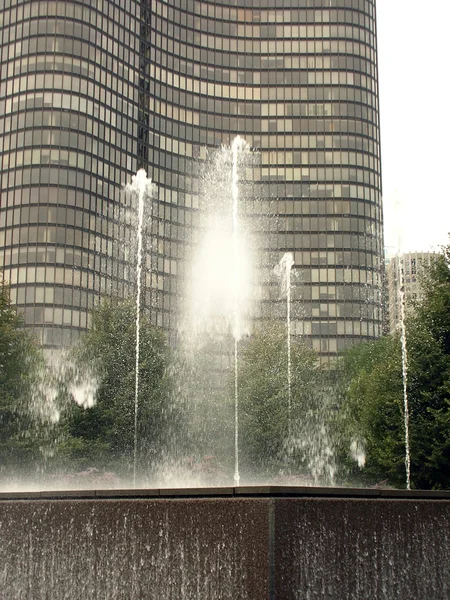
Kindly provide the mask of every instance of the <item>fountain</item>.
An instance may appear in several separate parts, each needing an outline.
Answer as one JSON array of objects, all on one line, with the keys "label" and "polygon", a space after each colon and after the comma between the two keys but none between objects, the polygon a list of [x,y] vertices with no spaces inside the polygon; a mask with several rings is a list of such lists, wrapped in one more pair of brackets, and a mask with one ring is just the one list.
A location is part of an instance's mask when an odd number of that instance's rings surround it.
[{"label": "fountain", "polygon": [[403,239],[403,222],[400,216],[400,203],[398,198],[395,204],[395,210],[397,226],[397,255],[396,257],[397,263],[398,298],[399,302],[401,355],[402,367],[403,402],[404,435],[405,445],[405,461],[406,487],[409,491],[411,487],[411,473],[410,440],[409,425],[410,417],[409,412],[408,389],[408,354],[406,328],[406,299],[405,286],[404,267],[402,255]]},{"label": "fountain", "polygon": [[[192,365],[192,370],[197,373],[194,383],[186,393],[190,398],[205,397],[192,411],[194,415],[202,414],[202,424],[215,401],[212,397],[222,398],[216,401],[225,405],[228,392],[232,386],[233,410],[223,418],[233,420],[233,448],[228,447],[227,453],[232,452],[234,457],[234,471],[233,480],[236,486],[240,484],[239,453],[239,344],[243,337],[250,333],[250,324],[254,303],[255,277],[250,240],[251,235],[246,226],[239,180],[240,165],[245,163],[249,155],[249,149],[243,138],[237,137],[230,148],[224,147],[214,153],[203,177],[203,187],[197,235],[192,248],[192,267],[186,279],[186,294],[185,317],[180,328],[180,336],[186,356],[185,360]],[[209,441],[208,454],[217,455],[219,445],[214,436],[206,435]],[[224,438],[223,443],[229,445]]]},{"label": "fountain", "polygon": [[234,324],[233,332],[234,340],[234,395],[235,409],[234,413],[235,421],[234,427],[235,433],[235,466],[234,477],[235,485],[238,486],[240,481],[239,470],[239,392],[238,369],[238,341],[240,337],[240,321],[238,296],[239,292],[238,288],[239,284],[238,272],[239,254],[239,186],[238,165],[239,153],[245,146],[245,141],[238,136],[233,140],[232,151],[233,160],[232,167],[232,223],[233,251],[233,302]]},{"label": "fountain", "polygon": [[291,411],[292,397],[291,383],[292,376],[291,351],[291,270],[294,264],[293,254],[289,252],[284,254],[279,263],[275,268],[275,272],[278,277],[280,277],[282,289],[286,296],[286,314],[287,348],[287,371],[288,393],[288,416],[289,438],[291,433]]},{"label": "fountain", "polygon": [[138,425],[139,395],[139,376],[140,354],[140,322],[141,300],[142,260],[142,253],[144,210],[144,205],[146,197],[151,197],[152,191],[152,184],[144,169],[140,169],[132,179],[132,183],[126,186],[126,191],[136,196],[138,201],[137,212],[137,225],[136,278],[136,339],[135,380],[134,422],[134,442],[133,465],[133,487],[136,487],[136,463],[137,459]]},{"label": "fountain", "polygon": [[406,489],[411,490],[411,470],[410,447],[409,420],[408,383],[408,357],[406,333],[405,306],[405,288],[403,268],[403,264],[400,255],[398,255],[398,275],[399,289],[398,289],[400,304],[400,333],[402,356],[402,377],[403,387],[404,421],[405,443],[405,459],[406,481]]},{"label": "fountain", "polygon": [[[240,459],[242,441],[240,427],[239,368],[240,356],[247,346],[246,336],[253,334],[250,323],[255,321],[255,311],[258,283],[255,274],[260,266],[256,264],[252,252],[255,236],[250,227],[243,190],[245,182],[239,181],[250,153],[246,142],[238,135],[229,147],[223,147],[212,154],[204,178],[203,203],[198,214],[197,237],[192,244],[192,273],[186,277],[189,286],[185,296],[191,299],[192,303],[184,324],[183,343],[189,340],[186,353],[196,360],[208,340],[209,345],[206,351],[213,366],[202,370],[212,373],[209,390],[205,394],[204,403],[197,412],[197,418],[206,429],[210,424],[204,410],[206,403],[210,403],[215,390],[220,389],[217,405],[228,395],[227,380],[233,378],[233,415],[226,415],[203,446],[200,458],[215,456],[219,445],[213,437],[219,429],[233,428],[233,450],[230,443],[223,451],[234,458],[234,486],[241,484]],[[300,481],[305,482],[308,475],[314,484],[334,485],[336,468],[334,452],[334,440],[323,417],[323,410],[332,411],[333,400],[328,398],[322,403],[325,408],[317,411],[317,397],[305,407],[305,411],[299,419],[298,409],[293,427],[293,401],[299,403],[292,390],[293,367],[292,349],[295,343],[291,334],[291,273],[294,262],[292,252],[286,252],[274,269],[281,282],[282,292],[286,298],[285,312],[277,315],[279,319],[285,318],[287,355],[286,368],[287,393],[283,390],[280,402],[286,403],[287,427],[284,459],[289,462],[294,453],[303,457],[295,466],[299,474],[298,463],[308,474],[300,472]],[[144,210],[145,201],[152,196],[152,183],[142,168],[124,190],[134,197],[136,213],[136,258],[134,401],[134,419],[132,485],[136,487],[136,470],[138,447],[138,429],[140,394],[140,335]],[[89,383],[78,379],[69,389],[76,404],[88,409],[93,405],[97,382],[94,375]],[[407,444],[407,487],[410,487],[409,471],[410,467],[406,376],[407,378],[406,343],[403,336],[403,366],[405,401],[405,428]],[[349,453],[361,466],[363,462],[360,446],[352,439]],[[232,470],[227,463],[222,471],[224,477],[215,479],[214,483],[229,482],[224,472]],[[194,397],[198,392],[198,379],[186,395]],[[284,476],[291,469],[280,469],[275,476]],[[183,485],[191,485],[193,480],[188,477],[183,479]],[[180,481],[165,477],[173,485],[180,485]],[[261,481],[252,473],[252,481]],[[166,484],[160,479],[154,478],[160,485]]]},{"label": "fountain", "polygon": [[[228,193],[227,227],[209,214],[204,218],[212,228],[204,227],[194,262],[192,282],[191,355],[211,327],[211,335],[223,339],[225,348],[232,337],[233,354],[234,394],[234,487],[136,489],[137,424],[139,416],[140,313],[144,199],[152,193],[145,171],[139,171],[128,190],[138,198],[137,252],[136,341],[134,424],[133,489],[20,492],[0,493],[0,588],[5,598],[93,599],[102,597],[127,600],[142,598],[181,598],[185,600],[257,600],[322,598],[326,600],[372,598],[383,600],[419,598],[446,600],[450,595],[449,557],[450,553],[450,492],[281,486],[241,486],[239,463],[239,346],[248,330],[252,281],[243,259],[244,236],[238,180],[238,163],[246,148],[240,137],[231,148],[231,211]],[[286,252],[276,270],[285,282],[286,304],[288,405],[290,435],[292,406],[291,283],[292,254]],[[78,386],[72,390],[76,402],[90,410],[94,386]],[[359,461],[361,452],[356,443],[351,449]],[[229,166],[230,150],[224,151],[222,157]]]}]

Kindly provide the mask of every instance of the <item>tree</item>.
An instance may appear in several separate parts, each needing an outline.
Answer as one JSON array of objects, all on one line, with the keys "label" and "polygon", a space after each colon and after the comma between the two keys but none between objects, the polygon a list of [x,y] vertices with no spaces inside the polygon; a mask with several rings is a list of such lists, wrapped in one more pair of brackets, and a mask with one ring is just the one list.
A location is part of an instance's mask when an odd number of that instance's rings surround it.
[{"label": "tree", "polygon": [[240,432],[240,445],[243,471],[249,474],[272,475],[290,471],[308,473],[314,470],[313,451],[321,452],[317,442],[317,424],[322,418],[322,407],[319,399],[320,393],[321,375],[317,365],[317,357],[312,350],[292,340],[291,347],[291,392],[289,400],[287,339],[285,328],[279,324],[269,324],[261,327],[243,346],[239,356],[238,389],[241,427]]},{"label": "tree", "polygon": [[410,321],[407,341],[410,357],[409,393],[411,397],[411,418],[414,426],[411,441],[413,462],[412,466],[413,480],[416,486],[421,488],[450,489],[450,300],[450,246],[446,246],[439,257],[431,266],[422,283],[423,299],[418,305]]},{"label": "tree", "polygon": [[[136,332],[135,328],[136,316],[134,303],[105,300],[92,311],[92,327],[81,339],[71,357],[72,367],[67,387],[79,404],[73,404],[65,417],[65,424],[68,435],[59,451],[69,459],[72,468],[93,467],[112,470],[122,475],[129,473],[133,465],[134,445]],[[162,331],[151,325],[143,313],[140,320],[140,345],[137,444],[138,467],[141,472],[148,472],[153,464],[161,455],[169,428],[168,423],[176,420],[170,404],[171,388],[168,372],[170,356],[169,348]],[[89,387],[94,396],[89,399]]]},{"label": "tree", "polygon": [[[205,333],[200,344],[190,339],[179,344],[176,366],[177,396],[184,410],[183,429],[177,437],[177,455],[178,465],[191,464],[196,470],[199,481],[204,474],[204,484],[222,482],[228,473],[231,482],[234,465],[234,393],[229,394],[227,385],[229,369],[234,372],[234,361],[231,356],[234,352],[234,339],[230,336],[217,339]],[[205,460],[215,466],[219,477],[211,477],[209,472],[202,473]]]},{"label": "tree", "polygon": [[416,319],[427,329],[434,339],[440,342],[446,355],[450,355],[450,244],[443,248],[441,253],[437,258],[430,266],[421,283],[422,291],[422,300],[416,307]]},{"label": "tree", "polygon": [[11,304],[8,286],[3,280],[0,284],[0,471],[18,475],[25,470],[33,470],[40,458],[38,437],[32,412],[36,391],[36,387],[43,364],[43,359],[38,345],[30,333],[23,328],[23,320]]},{"label": "tree", "polygon": [[[405,481],[405,445],[402,404],[403,400],[401,349],[398,336],[387,336],[374,342],[362,343],[352,348],[346,353],[344,370],[348,383],[345,413],[348,420],[347,427],[347,448],[350,447],[352,437],[364,440],[366,459],[362,479],[371,483],[387,479],[395,485],[402,485]],[[350,472],[354,474],[355,468],[350,465]]]},{"label": "tree", "polygon": [[[431,267],[423,282],[423,298],[406,321],[406,339],[408,355],[408,379],[407,392],[410,420],[411,480],[414,487],[425,489],[448,489],[450,483],[450,247],[446,247],[440,257]],[[372,480],[389,478],[390,484],[405,486],[405,437],[401,345],[399,336],[395,335],[355,347],[346,354],[344,361],[348,384],[348,408],[353,417],[355,425],[365,439],[367,455],[366,475]]]}]

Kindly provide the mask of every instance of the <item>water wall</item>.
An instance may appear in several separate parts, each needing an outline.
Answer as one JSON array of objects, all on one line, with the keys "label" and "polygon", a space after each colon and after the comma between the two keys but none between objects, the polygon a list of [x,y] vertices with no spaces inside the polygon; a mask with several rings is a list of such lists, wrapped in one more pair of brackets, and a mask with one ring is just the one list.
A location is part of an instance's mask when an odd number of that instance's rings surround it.
[{"label": "water wall", "polygon": [[377,490],[314,490],[291,488],[221,488],[205,490],[180,490],[69,492],[0,495],[0,597],[7,599],[96,599],[245,600],[356,599],[449,600],[450,591],[450,493],[388,492]]}]

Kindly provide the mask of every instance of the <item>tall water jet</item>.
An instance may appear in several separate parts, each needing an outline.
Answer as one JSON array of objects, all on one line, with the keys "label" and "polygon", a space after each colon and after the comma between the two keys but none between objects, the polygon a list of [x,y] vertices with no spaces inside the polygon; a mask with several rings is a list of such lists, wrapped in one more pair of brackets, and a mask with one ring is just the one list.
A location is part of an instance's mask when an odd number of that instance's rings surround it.
[{"label": "tall water jet", "polygon": [[245,145],[245,141],[238,135],[234,140],[232,146],[232,156],[233,160],[232,167],[232,224],[233,246],[233,300],[234,324],[233,328],[234,344],[234,366],[235,420],[235,464],[234,481],[236,486],[240,484],[239,465],[239,414],[238,375],[238,341],[241,335],[240,329],[240,320],[238,300],[239,284],[238,268],[239,260],[239,244],[238,240],[239,230],[238,208],[239,194],[238,157],[239,152]]},{"label": "tall water jet", "polygon": [[180,345],[184,358],[183,394],[192,409],[185,429],[187,446],[195,461],[207,456],[213,457],[224,474],[228,472],[237,486],[240,481],[240,456],[242,452],[240,441],[239,385],[240,369],[239,363],[240,343],[242,337],[250,333],[250,324],[258,307],[257,302],[259,272],[256,267],[255,252],[257,244],[253,203],[246,194],[246,182],[243,176],[244,169],[255,160],[243,138],[236,138],[231,145],[209,152],[206,162],[197,164],[201,177],[198,213],[194,214],[197,224],[193,237],[183,303],[184,317],[179,327]]},{"label": "tall water jet", "polygon": [[410,450],[409,419],[409,411],[408,392],[407,388],[408,382],[408,357],[406,333],[405,314],[405,304],[406,300],[405,293],[405,287],[403,267],[403,260],[399,253],[398,258],[398,283],[400,311],[400,332],[402,355],[402,372],[403,390],[404,412],[405,451],[406,486],[408,490],[411,488],[410,473],[411,469]]},{"label": "tall water jet", "polygon": [[146,196],[151,196],[152,184],[151,179],[147,177],[145,169],[140,169],[135,176],[132,177],[132,183],[127,185],[125,190],[130,192],[137,197],[138,204],[137,209],[137,233],[136,266],[136,339],[135,362],[135,388],[134,411],[134,439],[133,462],[133,488],[136,484],[137,446],[138,438],[137,431],[139,400],[139,373],[140,351],[140,315],[141,293],[142,259],[142,251],[144,211],[144,201]]},{"label": "tall water jet", "polygon": [[294,259],[291,252],[286,252],[275,269],[275,273],[280,278],[281,282],[282,292],[286,294],[286,326],[287,348],[287,373],[288,395],[288,432],[290,437],[291,431],[292,394],[292,372],[291,349],[291,270],[294,264]]},{"label": "tall water jet", "polygon": [[409,414],[408,385],[408,356],[406,326],[406,300],[405,289],[404,266],[404,261],[402,253],[403,245],[403,219],[401,219],[401,203],[398,197],[395,202],[395,211],[397,227],[397,268],[398,293],[400,316],[400,331],[402,370],[404,421],[405,462],[406,480],[406,488],[409,490],[411,486],[411,474],[410,443],[409,424],[410,418]]}]

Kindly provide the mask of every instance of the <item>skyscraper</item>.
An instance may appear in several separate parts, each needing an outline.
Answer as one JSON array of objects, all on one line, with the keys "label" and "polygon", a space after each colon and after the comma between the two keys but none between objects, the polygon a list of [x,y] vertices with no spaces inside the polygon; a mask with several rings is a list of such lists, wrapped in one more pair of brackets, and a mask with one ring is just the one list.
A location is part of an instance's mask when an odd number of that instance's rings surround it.
[{"label": "skyscraper", "polygon": [[440,255],[433,252],[408,252],[391,258],[387,265],[387,272],[389,307],[388,311],[389,321],[389,330],[391,334],[399,329],[401,321],[401,288],[403,291],[407,310],[410,309],[413,302],[419,302],[422,298],[422,282],[428,270]]},{"label": "skyscraper", "polygon": [[93,306],[99,293],[112,290],[123,296],[130,292],[124,262],[114,261],[119,215],[122,210],[121,186],[137,168],[139,83],[139,38],[140,10],[137,2],[55,2],[14,0],[0,3],[0,36],[2,52],[0,94],[0,148],[2,160],[1,182],[0,263],[6,280],[10,281],[12,299],[24,313],[25,323],[35,328],[45,346],[64,346],[87,327],[89,308]]},{"label": "skyscraper", "polygon": [[[87,326],[88,310],[101,292],[128,296],[134,287],[122,249],[130,235],[129,228],[120,226],[127,207],[121,187],[142,166],[157,185],[145,276],[145,302],[155,323],[167,328],[176,327],[176,299],[181,290],[189,232],[195,224],[201,183],[196,165],[206,158],[206,149],[230,143],[237,133],[246,139],[257,157],[249,172],[257,212],[277,215],[276,235],[270,236],[271,251],[279,256],[292,251],[298,284],[294,299],[300,308],[294,315],[292,332],[303,336],[326,358],[359,340],[377,337],[381,330],[381,275],[383,260],[375,0],[234,0],[230,2],[187,0],[10,1],[0,3],[1,48],[0,121],[2,167],[0,225],[0,265],[11,285],[14,302],[24,311],[26,323],[40,331],[45,345],[65,344]],[[268,285],[263,295],[268,307],[274,296]]]}]

